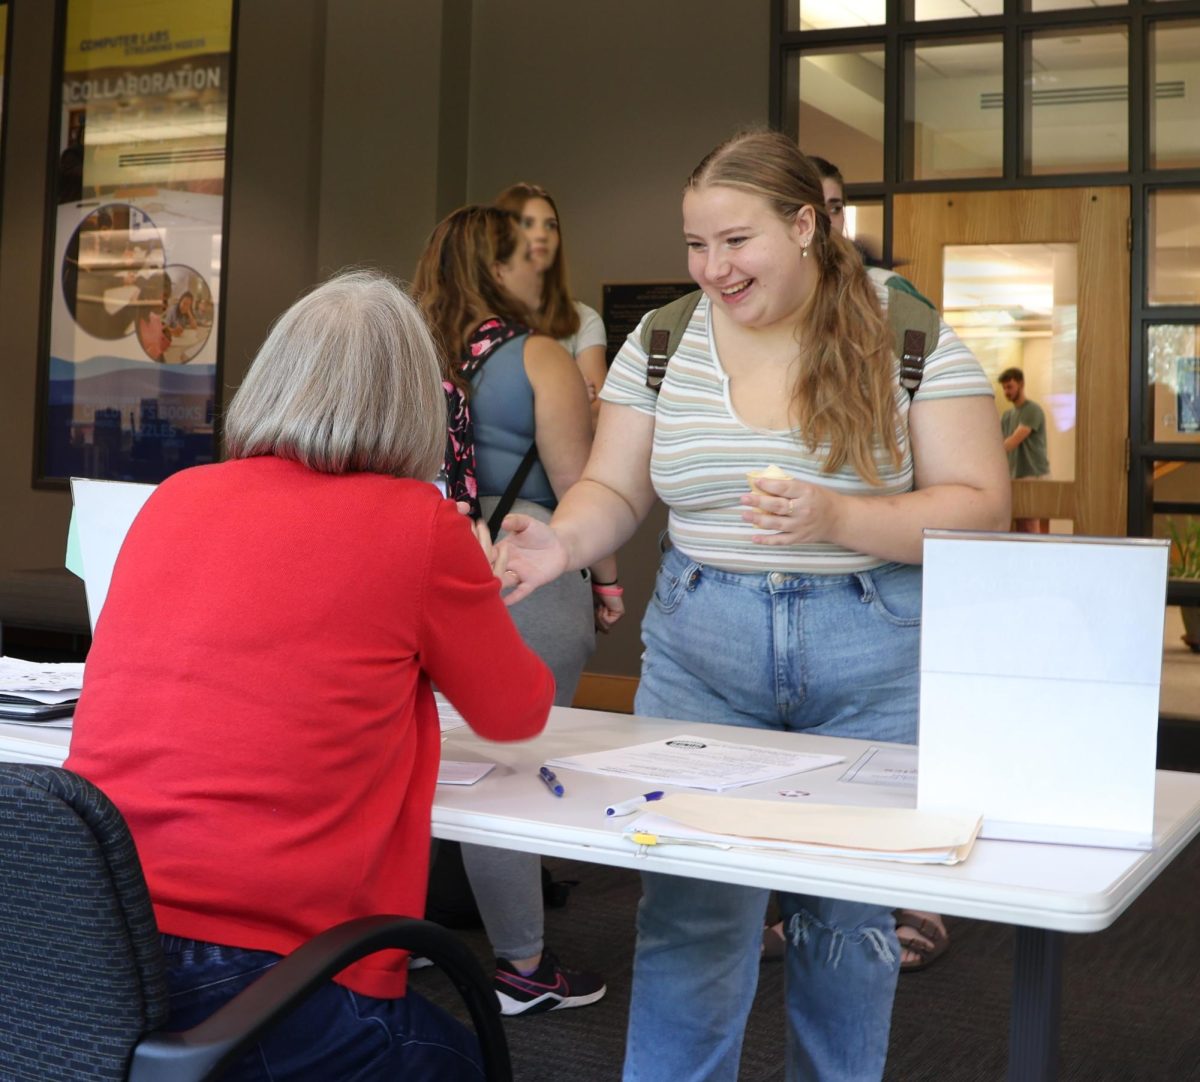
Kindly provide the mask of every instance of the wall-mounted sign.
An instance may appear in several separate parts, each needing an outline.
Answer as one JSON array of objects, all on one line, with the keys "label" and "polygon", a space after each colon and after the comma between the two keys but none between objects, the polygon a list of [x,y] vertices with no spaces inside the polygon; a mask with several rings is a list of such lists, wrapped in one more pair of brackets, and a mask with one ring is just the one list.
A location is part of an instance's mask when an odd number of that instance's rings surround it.
[{"label": "wall-mounted sign", "polygon": [[47,273],[48,326],[41,355],[38,481],[60,482],[71,476],[157,482],[178,469],[215,459],[214,418],[218,387],[218,354],[233,0],[67,0],[61,94],[60,157],[55,189],[53,262]]},{"label": "wall-mounted sign", "polygon": [[636,329],[638,323],[647,312],[661,307],[698,288],[693,281],[681,282],[617,283],[604,284],[602,288],[602,317],[607,336],[606,360],[611,363],[628,335]]}]

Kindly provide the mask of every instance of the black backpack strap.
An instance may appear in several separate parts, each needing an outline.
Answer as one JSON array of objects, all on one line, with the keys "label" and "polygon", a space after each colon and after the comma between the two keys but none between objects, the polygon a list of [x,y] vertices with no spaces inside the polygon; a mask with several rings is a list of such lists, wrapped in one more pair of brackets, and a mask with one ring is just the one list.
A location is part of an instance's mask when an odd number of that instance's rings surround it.
[{"label": "black backpack strap", "polygon": [[532,443],[510,481],[499,502],[488,520],[488,527],[492,540],[495,541],[503,521],[515,502],[519,492],[538,458],[536,443]]},{"label": "black backpack strap", "polygon": [[[940,319],[934,306],[899,275],[897,285],[888,283],[887,315],[892,332],[894,350],[900,361],[900,382],[912,399],[920,384],[926,357],[936,348],[940,333]],[[641,345],[647,356],[646,385],[657,393],[665,376],[670,359],[677,350],[687,326],[703,294],[698,290],[685,295],[653,312],[642,326]]]},{"label": "black backpack strap", "polygon": [[654,311],[642,326],[641,345],[647,356],[646,386],[658,394],[670,360],[677,350],[687,326],[703,294],[699,289],[681,297]]},{"label": "black backpack strap", "polygon": [[913,290],[889,283],[887,285],[888,293],[887,316],[892,334],[893,348],[900,362],[900,382],[912,400],[922,380],[925,360],[936,347],[940,334],[940,321],[937,311],[928,301]]}]

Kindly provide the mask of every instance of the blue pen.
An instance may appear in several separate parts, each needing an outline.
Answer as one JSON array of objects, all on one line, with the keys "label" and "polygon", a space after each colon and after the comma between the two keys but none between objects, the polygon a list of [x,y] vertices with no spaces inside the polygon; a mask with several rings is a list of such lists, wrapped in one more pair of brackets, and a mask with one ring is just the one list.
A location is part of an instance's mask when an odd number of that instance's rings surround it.
[{"label": "blue pen", "polygon": [[539,771],[539,776],[548,789],[557,797],[562,797],[565,791],[563,786],[557,779],[555,773],[545,766],[542,766]]},{"label": "blue pen", "polygon": [[664,791],[652,791],[606,807],[606,816],[617,817],[630,814],[638,810],[642,804],[663,799]]}]

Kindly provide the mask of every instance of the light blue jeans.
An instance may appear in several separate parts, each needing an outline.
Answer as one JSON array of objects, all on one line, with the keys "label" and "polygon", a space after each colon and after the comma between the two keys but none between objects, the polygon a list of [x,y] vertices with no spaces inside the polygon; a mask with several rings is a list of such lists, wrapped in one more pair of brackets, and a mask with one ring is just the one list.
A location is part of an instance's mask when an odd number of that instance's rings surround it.
[{"label": "light blue jeans", "polygon": [[[697,564],[675,548],[665,553],[643,625],[643,670],[635,707],[639,715],[899,742],[916,742],[921,578],[919,567],[892,564],[867,572],[846,575],[736,574]],[[625,1082],[733,1082],[737,1077],[745,1021],[755,995],[767,891],[644,872],[624,1073]],[[787,1082],[870,1082],[883,1074],[900,956],[891,908],[784,893],[779,899],[789,942],[786,954]]]}]

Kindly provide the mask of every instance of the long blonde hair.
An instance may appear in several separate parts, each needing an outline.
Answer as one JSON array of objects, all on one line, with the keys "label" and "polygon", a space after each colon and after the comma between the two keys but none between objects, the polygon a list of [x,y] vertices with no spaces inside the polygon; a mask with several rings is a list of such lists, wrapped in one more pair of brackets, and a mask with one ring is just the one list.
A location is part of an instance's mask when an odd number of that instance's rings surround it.
[{"label": "long blonde hair", "polygon": [[542,199],[550,205],[558,222],[558,246],[554,262],[543,274],[541,307],[537,315],[538,329],[555,338],[565,338],[576,333],[580,326],[579,315],[572,300],[568,280],[561,219],[556,203],[548,191],[539,185],[523,182],[509,186],[496,197],[495,205],[521,216],[527,202],[533,199]]},{"label": "long blonde hair", "polygon": [[789,226],[805,205],[814,208],[816,226],[810,245],[818,280],[802,309],[798,332],[799,362],[791,407],[810,451],[825,443],[829,447],[823,470],[831,474],[848,463],[870,484],[880,484],[878,452],[881,448],[895,469],[902,463],[897,434],[895,358],[889,326],[861,258],[849,241],[831,228],[818,171],[793,141],[779,132],[755,131],[740,133],[707,154],[690,176],[684,191],[718,185],[762,196]]}]

